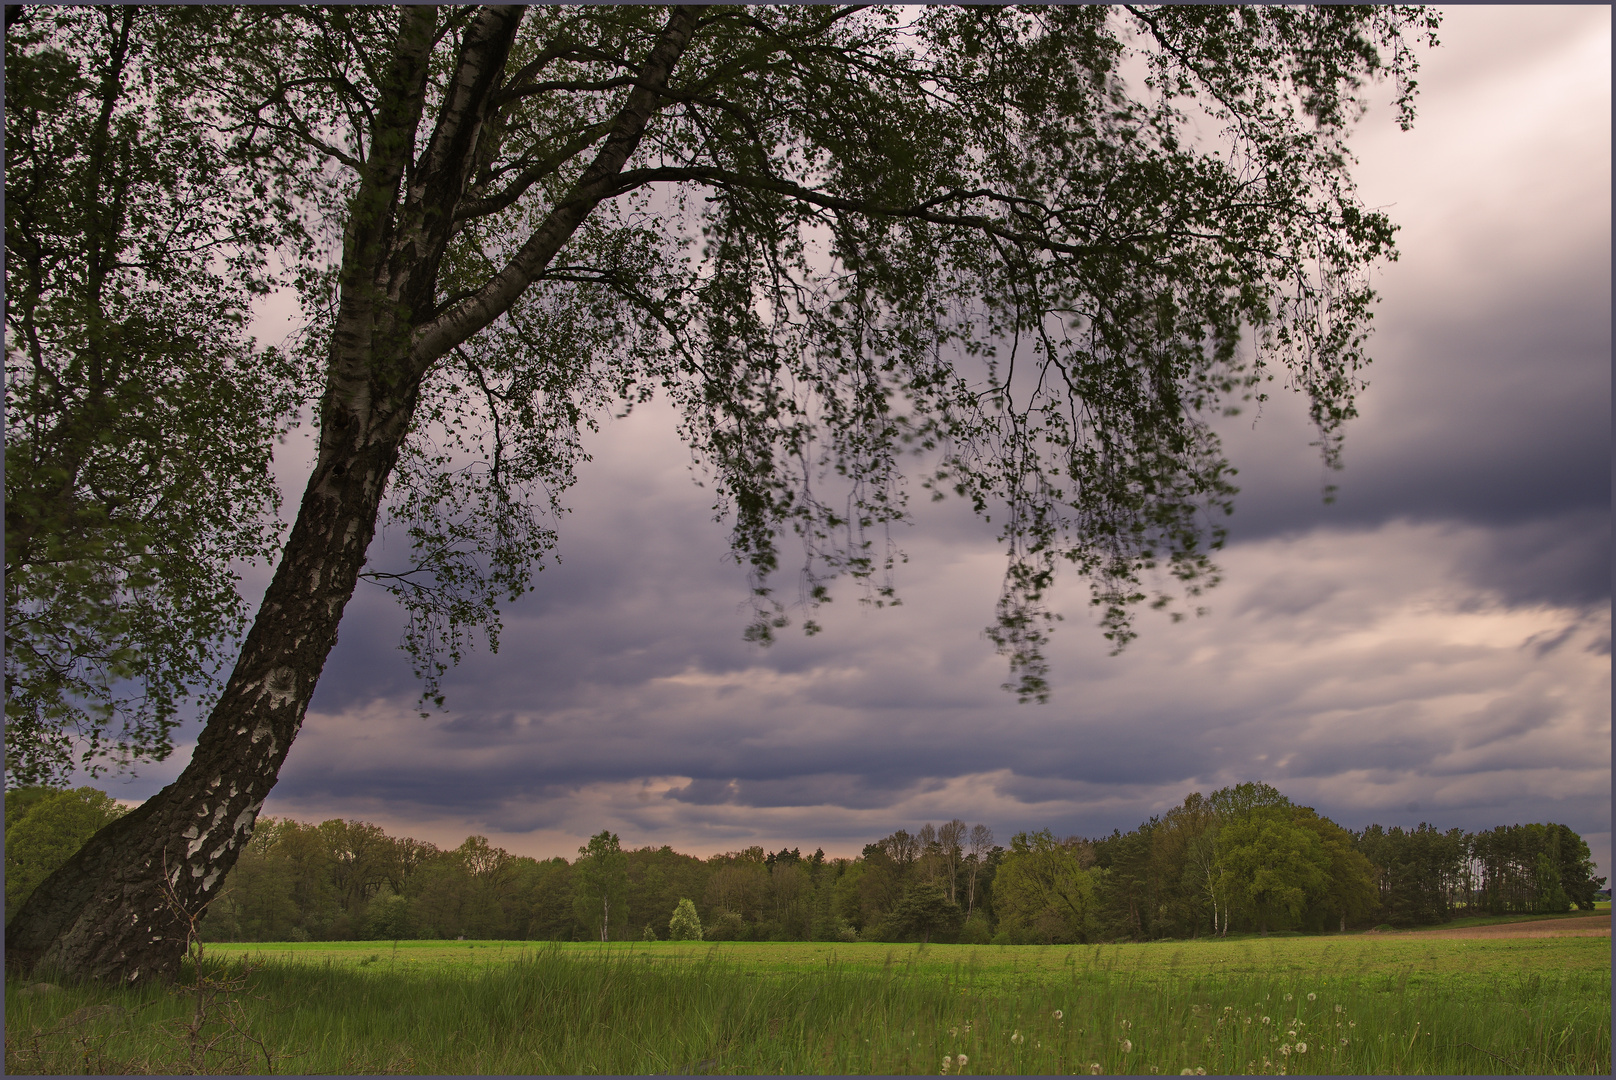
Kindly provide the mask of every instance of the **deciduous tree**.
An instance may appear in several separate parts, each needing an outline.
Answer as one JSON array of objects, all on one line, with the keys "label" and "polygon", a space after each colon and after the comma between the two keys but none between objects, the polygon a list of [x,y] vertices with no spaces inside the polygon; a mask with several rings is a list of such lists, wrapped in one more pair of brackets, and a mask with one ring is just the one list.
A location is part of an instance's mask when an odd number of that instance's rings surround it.
[{"label": "deciduous tree", "polygon": [[1092,927],[1092,906],[1099,872],[1093,868],[1094,858],[1087,842],[1076,838],[1058,842],[1048,828],[1032,834],[1018,833],[1012,839],[1010,850],[999,867],[995,880],[995,908],[1002,932],[1012,941],[1079,942],[1087,940]]},{"label": "deciduous tree", "polygon": [[681,898],[670,920],[669,927],[669,939],[677,941],[688,940],[700,940],[703,936],[701,923],[693,901],[687,898]]},{"label": "deciduous tree", "polygon": [[[893,597],[887,529],[905,517],[904,453],[927,453],[923,490],[957,493],[1001,526],[1009,569],[991,633],[1023,698],[1045,697],[1046,597],[1061,564],[1089,576],[1105,634],[1121,646],[1136,602],[1203,588],[1234,487],[1210,422],[1278,372],[1306,397],[1328,463],[1352,412],[1372,296],[1366,270],[1392,253],[1392,224],[1354,200],[1344,140],[1365,79],[1393,76],[1401,122],[1411,119],[1412,32],[1429,31],[1436,17],[1402,7],[705,8],[701,7],[214,8],[173,14],[183,61],[164,70],[245,159],[273,162],[272,176],[303,178],[341,253],[330,275],[307,277],[322,370],[318,455],[270,587],[184,773],[145,805],[97,835],[7,924],[7,964],[54,963],[78,975],[129,981],[174,970],[183,947],[160,876],[188,907],[204,904],[235,859],[298,731],[348,601],[363,572],[395,589],[411,614],[407,637],[430,685],[476,625],[497,633],[497,600],[521,592],[554,538],[541,514],[571,482],[582,430],[604,409],[664,392],[683,412],[683,433],[711,475],[758,602],[752,637],[765,641],[787,621],[771,585],[785,531],[805,543],[804,595],[821,604],[834,577],[849,573],[878,605]],[[413,542],[409,564],[365,566],[385,502]],[[256,191],[235,190],[241,207],[260,209]]]},{"label": "deciduous tree", "polygon": [[588,844],[579,848],[580,859],[573,865],[573,892],[575,916],[604,942],[610,940],[611,919],[615,910],[621,934],[626,932],[628,912],[625,900],[628,884],[627,859],[617,836],[609,831],[603,831],[590,838]]},{"label": "deciduous tree", "polygon": [[165,67],[163,39],[173,30],[171,17],[137,5],[71,9],[14,5],[6,8],[5,333],[5,766],[8,785],[38,783],[167,757],[179,709],[188,696],[204,710],[247,615],[235,566],[270,558],[278,545],[277,492],[269,471],[271,449],[299,404],[299,370],[281,350],[257,348],[244,332],[250,301],[275,281],[263,260],[268,247],[297,237],[298,222],[285,203],[255,197],[259,171],[215,134],[207,106],[189,97]]},{"label": "deciduous tree", "polygon": [[8,916],[25,900],[40,883],[66,861],[98,830],[128,811],[104,792],[88,786],[69,791],[35,789],[37,797],[12,799],[13,792],[7,792],[7,818],[5,832],[5,903]]}]

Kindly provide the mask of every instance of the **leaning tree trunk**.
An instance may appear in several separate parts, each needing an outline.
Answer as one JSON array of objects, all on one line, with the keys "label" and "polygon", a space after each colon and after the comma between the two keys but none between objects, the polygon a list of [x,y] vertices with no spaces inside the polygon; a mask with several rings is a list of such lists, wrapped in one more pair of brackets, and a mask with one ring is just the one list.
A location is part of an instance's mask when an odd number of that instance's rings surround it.
[{"label": "leaning tree trunk", "polygon": [[339,296],[322,402],[320,449],[292,532],[235,667],[181,776],[137,809],[107,826],[35,890],[6,927],[6,967],[20,972],[45,967],[71,978],[130,983],[175,974],[186,949],[188,921],[203,909],[240,855],[301,724],[372,540],[386,482],[411,427],[422,379],[440,357],[507,310],[613,186],[661,100],[659,93],[690,38],[699,8],[676,8],[593,162],[510,263],[477,294],[434,319],[437,274],[522,15],[521,7],[485,7],[467,27],[429,141],[411,162],[426,95],[437,8],[407,8],[384,78],[359,185],[348,213]]},{"label": "leaning tree trunk", "polygon": [[374,531],[380,495],[401,441],[384,435],[371,442],[322,452],[280,564],[234,670],[182,775],[142,806],[98,832],[73,859],[42,883],[7,927],[7,968],[49,967],[78,977],[133,982],[150,975],[172,976],[182,956],[187,916],[197,914],[238,857],[300,726]]}]

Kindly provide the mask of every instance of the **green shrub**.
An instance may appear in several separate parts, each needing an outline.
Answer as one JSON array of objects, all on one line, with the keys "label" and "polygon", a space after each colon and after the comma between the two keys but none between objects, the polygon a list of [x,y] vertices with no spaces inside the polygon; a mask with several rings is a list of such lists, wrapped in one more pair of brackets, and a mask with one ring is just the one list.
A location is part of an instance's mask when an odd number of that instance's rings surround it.
[{"label": "green shrub", "polygon": [[669,923],[669,938],[676,941],[687,940],[700,940],[703,936],[703,929],[693,901],[683,897],[678,903]]}]

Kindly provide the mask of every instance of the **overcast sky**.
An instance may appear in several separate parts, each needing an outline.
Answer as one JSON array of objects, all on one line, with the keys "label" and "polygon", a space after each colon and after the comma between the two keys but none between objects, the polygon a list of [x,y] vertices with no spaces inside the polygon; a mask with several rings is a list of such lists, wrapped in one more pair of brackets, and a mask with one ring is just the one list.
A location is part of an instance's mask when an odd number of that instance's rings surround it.
[{"label": "overcast sky", "polygon": [[[699,856],[756,844],[850,854],[891,831],[954,818],[991,825],[1001,843],[1027,827],[1092,836],[1134,827],[1194,792],[1259,779],[1355,830],[1371,823],[1476,828],[1553,819],[1582,832],[1608,874],[1610,837],[1610,8],[1481,7],[1447,9],[1440,50],[1423,57],[1417,126],[1404,134],[1384,106],[1370,111],[1354,141],[1362,199],[1400,222],[1401,261],[1381,269],[1370,384],[1348,436],[1338,501],[1321,504],[1322,472],[1300,402],[1284,394],[1223,428],[1242,491],[1208,615],[1176,624],[1146,613],[1126,654],[1110,658],[1075,577],[1063,585],[1049,705],[1020,705],[1000,688],[1007,671],[985,636],[1004,566],[991,532],[957,504],[924,505],[897,539],[910,558],[897,579],[904,607],[870,611],[844,587],[812,640],[790,630],[772,650],[744,644],[746,586],[663,408],[602,426],[562,524],[561,559],[508,614],[501,653],[478,651],[445,681],[448,710],[423,721],[390,601],[362,583],[266,814],[356,818],[451,847],[475,831],[518,854],[572,856],[588,834],[611,828],[629,846],[665,844]],[[190,744],[169,762],[107,785],[119,797],[142,799],[179,772]],[[294,439],[282,456],[288,491],[300,493],[307,451]]]}]

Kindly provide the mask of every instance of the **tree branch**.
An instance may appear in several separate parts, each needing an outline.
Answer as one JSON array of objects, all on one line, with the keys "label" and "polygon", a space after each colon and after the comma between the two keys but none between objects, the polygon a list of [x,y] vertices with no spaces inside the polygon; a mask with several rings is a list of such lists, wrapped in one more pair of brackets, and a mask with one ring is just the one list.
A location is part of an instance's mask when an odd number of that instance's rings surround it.
[{"label": "tree branch", "polygon": [[604,146],[568,194],[554,208],[517,254],[478,293],[416,331],[409,360],[416,371],[424,371],[431,363],[503,314],[544,268],[598,204],[618,192],[616,178],[636,148],[649,121],[662,105],[662,93],[674,66],[688,44],[702,6],[677,6],[642,68],[641,80],[613,121]]}]

